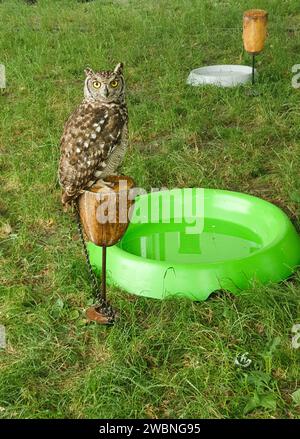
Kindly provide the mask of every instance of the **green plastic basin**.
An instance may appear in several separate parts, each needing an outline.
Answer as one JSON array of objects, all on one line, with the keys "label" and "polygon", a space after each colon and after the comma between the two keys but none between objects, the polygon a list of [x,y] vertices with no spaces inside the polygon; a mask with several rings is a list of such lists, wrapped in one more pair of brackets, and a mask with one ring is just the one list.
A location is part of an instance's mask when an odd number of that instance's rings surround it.
[{"label": "green plastic basin", "polygon": [[[131,223],[120,243],[107,249],[107,264],[108,282],[115,284],[129,293],[160,299],[170,296],[183,296],[197,301],[206,299],[214,291],[223,289],[236,294],[251,285],[254,280],[263,284],[280,281],[291,275],[300,262],[300,238],[286,214],[271,203],[249,195],[221,190],[193,188],[151,193],[137,197]],[[97,271],[101,271],[101,248],[89,242],[88,247],[92,265]],[[183,216],[181,210],[187,208]]]}]

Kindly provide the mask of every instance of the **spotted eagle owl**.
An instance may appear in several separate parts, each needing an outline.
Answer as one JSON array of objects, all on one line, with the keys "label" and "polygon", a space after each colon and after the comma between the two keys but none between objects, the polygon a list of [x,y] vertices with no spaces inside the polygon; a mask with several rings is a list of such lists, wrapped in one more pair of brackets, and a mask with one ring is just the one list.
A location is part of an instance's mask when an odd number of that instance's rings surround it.
[{"label": "spotted eagle owl", "polygon": [[99,187],[109,185],[103,180],[109,175],[114,173],[123,160],[128,141],[128,116],[125,98],[125,83],[123,75],[123,64],[119,63],[113,71],[94,72],[90,69],[85,70],[86,77],[84,87],[84,98],[82,102],[66,122],[61,140],[61,154],[59,168],[59,181],[63,190],[62,203],[67,206],[85,190],[95,185]]}]

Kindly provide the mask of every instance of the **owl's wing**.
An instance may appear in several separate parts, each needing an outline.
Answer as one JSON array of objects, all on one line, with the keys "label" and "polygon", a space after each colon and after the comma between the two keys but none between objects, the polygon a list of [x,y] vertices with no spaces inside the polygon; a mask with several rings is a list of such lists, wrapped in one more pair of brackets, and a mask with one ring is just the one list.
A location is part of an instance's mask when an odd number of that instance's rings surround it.
[{"label": "owl's wing", "polygon": [[123,126],[120,140],[112,149],[107,159],[106,166],[101,175],[101,178],[104,179],[109,175],[113,174],[119,166],[123,161],[126,151],[128,144],[128,130],[126,122],[124,126]]},{"label": "owl's wing", "polygon": [[89,140],[89,138],[95,128],[94,124],[101,122],[103,125],[107,117],[107,109],[102,107],[95,109],[93,105],[83,101],[71,115],[65,124],[62,136],[60,141],[61,145],[62,153],[64,153],[66,147],[75,140],[79,141],[78,145],[80,144],[80,140]]}]

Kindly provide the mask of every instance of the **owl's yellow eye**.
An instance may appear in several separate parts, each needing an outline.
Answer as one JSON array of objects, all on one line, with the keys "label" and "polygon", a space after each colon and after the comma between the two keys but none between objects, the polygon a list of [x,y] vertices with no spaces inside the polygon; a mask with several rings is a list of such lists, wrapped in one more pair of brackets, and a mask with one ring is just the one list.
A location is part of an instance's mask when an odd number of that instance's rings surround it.
[{"label": "owl's yellow eye", "polygon": [[93,83],[93,87],[97,89],[99,89],[101,85],[102,84],[98,81],[94,81]]},{"label": "owl's yellow eye", "polygon": [[119,82],[117,80],[113,80],[110,82],[110,86],[114,88],[116,88],[118,86]]}]

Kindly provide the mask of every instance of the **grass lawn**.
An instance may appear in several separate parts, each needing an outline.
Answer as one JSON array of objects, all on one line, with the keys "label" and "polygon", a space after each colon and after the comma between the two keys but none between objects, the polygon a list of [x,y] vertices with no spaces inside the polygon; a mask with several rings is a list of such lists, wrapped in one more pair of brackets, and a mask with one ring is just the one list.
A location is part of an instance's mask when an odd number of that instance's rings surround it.
[{"label": "grass lawn", "polygon": [[[300,62],[300,8],[298,0],[243,1],[239,0],[108,0],[80,3],[74,0],[39,0],[35,7],[16,0],[5,0],[0,3],[0,62],[6,66],[7,88],[0,91],[0,137],[1,167],[0,202],[1,258],[0,323],[6,327],[7,347],[0,350],[0,416],[4,418],[138,418],[192,418],[300,418],[300,380],[300,349],[292,349],[292,326],[300,321],[300,272],[282,284],[263,286],[255,284],[237,298],[228,294],[214,294],[207,302],[197,303],[181,300],[158,301],[130,296],[115,288],[109,288],[110,299],[120,314],[119,322],[111,329],[86,323],[84,310],[92,301],[92,293],[81,246],[72,214],[62,213],[57,176],[60,136],[66,118],[82,98],[84,67],[90,66],[96,69],[111,68],[120,60],[125,63],[130,121],[130,147],[122,170],[144,188],[196,186],[236,190],[259,196],[281,206],[299,230],[300,198],[300,93],[292,87],[292,66]],[[257,96],[250,96],[251,86],[229,89],[187,87],[184,82],[191,68],[217,63],[250,64],[251,60],[243,50],[241,31],[243,10],[259,6],[269,11],[269,37],[264,52],[258,57],[259,81],[256,86]],[[247,351],[252,363],[246,370],[234,365],[236,356]]]}]

